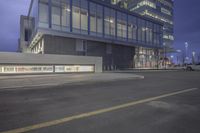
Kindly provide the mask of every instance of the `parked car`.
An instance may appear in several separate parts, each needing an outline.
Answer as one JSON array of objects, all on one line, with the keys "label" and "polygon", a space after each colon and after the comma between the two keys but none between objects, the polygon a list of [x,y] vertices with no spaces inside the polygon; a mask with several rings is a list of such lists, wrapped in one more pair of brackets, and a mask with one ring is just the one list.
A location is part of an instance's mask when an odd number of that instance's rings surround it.
[{"label": "parked car", "polygon": [[200,62],[199,64],[193,65],[188,65],[186,66],[186,70],[191,71],[200,71]]}]

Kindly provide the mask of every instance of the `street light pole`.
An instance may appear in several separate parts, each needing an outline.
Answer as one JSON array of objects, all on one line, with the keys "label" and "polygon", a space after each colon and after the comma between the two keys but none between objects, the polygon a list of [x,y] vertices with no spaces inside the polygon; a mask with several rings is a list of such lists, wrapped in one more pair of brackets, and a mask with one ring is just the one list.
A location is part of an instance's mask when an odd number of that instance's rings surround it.
[{"label": "street light pole", "polygon": [[173,63],[174,56],[173,55],[169,56],[171,57],[171,66]]},{"label": "street light pole", "polygon": [[166,70],[166,45],[167,44],[163,43],[164,49],[164,67]]},{"label": "street light pole", "polygon": [[185,64],[187,62],[188,58],[188,46],[189,46],[188,42],[185,42],[185,57],[186,55],[185,59],[186,61]]},{"label": "street light pole", "polygon": [[194,50],[192,53],[192,63],[195,64],[195,54],[196,54]]},{"label": "street light pole", "polygon": [[182,51],[179,49],[177,51],[176,49],[177,55],[177,64],[181,64],[181,61],[179,61],[181,57],[178,57],[182,55],[180,55]]}]

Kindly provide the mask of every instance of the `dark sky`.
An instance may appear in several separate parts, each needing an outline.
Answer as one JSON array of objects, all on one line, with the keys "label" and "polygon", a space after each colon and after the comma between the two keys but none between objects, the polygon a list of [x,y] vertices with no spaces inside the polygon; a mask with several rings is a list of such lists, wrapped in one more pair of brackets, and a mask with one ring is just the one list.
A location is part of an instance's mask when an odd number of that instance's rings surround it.
[{"label": "dark sky", "polygon": [[[174,47],[177,49],[184,49],[184,42],[187,41],[190,45],[190,49],[191,51],[195,50],[196,52],[200,52],[200,0],[175,0],[175,7],[174,11],[175,15],[174,19],[175,21],[175,40]],[[19,18],[21,14],[27,15],[30,0],[0,0],[0,15],[1,19],[0,24],[0,51],[16,51],[18,46],[18,42],[17,41],[19,37]]]},{"label": "dark sky", "polygon": [[200,53],[200,0],[175,0],[175,5],[174,9],[175,17],[174,15],[175,31],[175,40],[174,47],[177,49],[184,49],[184,42],[188,42],[190,46],[189,47],[190,52],[193,51]]}]

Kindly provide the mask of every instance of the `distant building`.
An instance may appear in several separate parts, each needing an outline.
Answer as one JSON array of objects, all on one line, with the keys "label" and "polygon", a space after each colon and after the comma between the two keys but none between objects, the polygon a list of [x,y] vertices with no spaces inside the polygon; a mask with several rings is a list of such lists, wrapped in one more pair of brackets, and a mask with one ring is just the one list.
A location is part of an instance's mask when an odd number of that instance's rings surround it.
[{"label": "distant building", "polygon": [[174,35],[174,28],[173,15],[174,17],[173,9],[174,5],[173,0],[127,0],[128,2],[128,9],[133,12],[143,15],[143,16],[151,18],[161,22],[164,23],[163,32],[163,45],[168,46],[166,47],[171,48],[173,47]]},{"label": "distant building", "polygon": [[157,68],[159,59],[159,51],[163,48],[162,43],[163,45],[163,24],[150,18],[145,17],[129,11],[120,6],[123,1],[115,0],[32,0],[27,17],[21,16],[21,26],[19,46],[21,52],[39,54],[60,54],[67,55],[90,56],[98,56],[103,58],[103,69],[106,70],[133,68]]}]

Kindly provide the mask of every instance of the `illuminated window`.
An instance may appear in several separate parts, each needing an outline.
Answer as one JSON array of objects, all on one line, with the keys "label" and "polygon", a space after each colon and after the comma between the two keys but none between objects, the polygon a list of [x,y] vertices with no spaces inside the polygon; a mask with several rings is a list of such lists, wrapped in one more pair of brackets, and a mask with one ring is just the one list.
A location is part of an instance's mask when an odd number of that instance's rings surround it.
[{"label": "illuminated window", "polygon": [[161,12],[167,14],[168,15],[172,15],[170,11],[162,7],[161,10]]},{"label": "illuminated window", "polygon": [[133,11],[143,6],[146,6],[156,9],[156,5],[154,3],[147,0],[142,0],[144,1],[139,2],[136,7],[133,8],[129,11]]},{"label": "illuminated window", "polygon": [[113,37],[115,37],[115,10],[109,8],[105,8],[104,14],[105,12],[104,17],[105,15],[104,21],[104,25],[105,37],[110,37],[108,38]]},{"label": "illuminated window", "polygon": [[173,4],[165,0],[156,0],[158,1],[164,5],[169,7],[172,8],[173,8]]},{"label": "illuminated window", "polygon": [[165,39],[172,40],[173,41],[174,40],[174,36],[172,35],[163,35],[164,40]]},{"label": "illuminated window", "polygon": [[73,21],[72,19],[73,25],[72,23],[73,27],[73,32],[85,34],[89,33],[87,32],[88,28],[88,10],[87,1],[85,0],[73,0],[73,11],[72,15]]},{"label": "illuminated window", "polygon": [[53,66],[39,66],[23,65],[15,66],[9,65],[11,66],[1,66],[2,69],[0,70],[2,70],[1,73],[52,73],[53,71]]},{"label": "illuminated window", "polygon": [[123,13],[119,12],[117,12],[117,35],[118,39],[126,39],[127,37],[127,15]]},{"label": "illuminated window", "polygon": [[137,32],[137,27],[136,18],[132,16],[129,15],[128,18],[128,39],[131,40],[136,40]]},{"label": "illuminated window", "polygon": [[65,31],[70,31],[70,11],[71,13],[70,6],[70,0],[61,0],[61,8],[62,12],[61,17],[61,22],[62,30]]},{"label": "illuminated window", "polygon": [[88,65],[62,65],[58,66],[55,66],[55,72],[94,72],[94,66],[90,65],[86,66]]},{"label": "illuminated window", "polygon": [[172,21],[165,18],[152,13],[146,10],[142,13],[140,14],[142,15],[146,15],[159,20],[163,22],[169,23],[169,24],[173,25],[173,22]]}]

